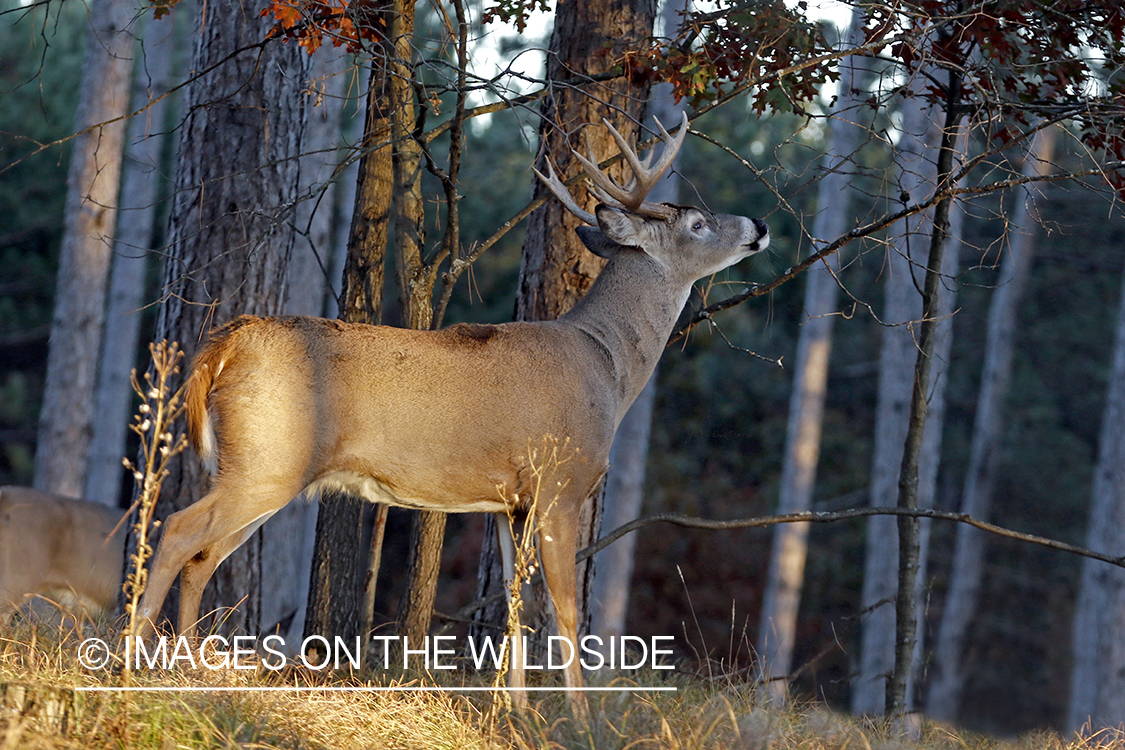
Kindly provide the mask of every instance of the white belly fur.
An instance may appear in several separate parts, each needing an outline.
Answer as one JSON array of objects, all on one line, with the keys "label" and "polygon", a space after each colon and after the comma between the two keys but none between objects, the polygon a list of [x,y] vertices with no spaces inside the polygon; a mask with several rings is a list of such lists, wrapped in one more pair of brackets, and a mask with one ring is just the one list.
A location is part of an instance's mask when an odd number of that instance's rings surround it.
[{"label": "white belly fur", "polygon": [[341,491],[353,494],[373,503],[382,503],[403,508],[449,512],[505,512],[507,507],[499,498],[494,501],[482,501],[465,504],[452,504],[398,495],[384,483],[372,477],[349,471],[336,471],[315,479],[305,490],[308,497],[314,498],[326,492]]}]

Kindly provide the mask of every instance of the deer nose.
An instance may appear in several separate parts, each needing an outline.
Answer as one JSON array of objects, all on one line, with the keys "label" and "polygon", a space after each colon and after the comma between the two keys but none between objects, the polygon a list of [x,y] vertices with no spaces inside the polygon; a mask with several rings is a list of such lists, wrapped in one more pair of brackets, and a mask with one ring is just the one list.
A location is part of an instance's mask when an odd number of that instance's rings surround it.
[{"label": "deer nose", "polygon": [[760,219],[751,219],[752,222],[758,232],[759,238],[768,237],[769,233],[768,225]]}]

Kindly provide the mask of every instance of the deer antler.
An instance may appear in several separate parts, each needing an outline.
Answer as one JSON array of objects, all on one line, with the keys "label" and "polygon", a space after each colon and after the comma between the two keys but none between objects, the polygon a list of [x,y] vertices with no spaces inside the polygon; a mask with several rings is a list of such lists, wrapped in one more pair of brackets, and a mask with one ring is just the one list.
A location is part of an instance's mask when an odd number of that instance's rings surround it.
[{"label": "deer antler", "polygon": [[[666,220],[674,215],[674,210],[664,204],[650,203],[643,200],[671,165],[683,142],[688,130],[688,119],[685,111],[677,137],[671,136],[661,123],[655,120],[665,146],[658,162],[651,167],[653,152],[643,161],[608,121],[602,120],[621,150],[622,155],[633,172],[634,178],[627,187],[622,187],[606,174],[600,170],[592,155],[584,156],[576,151],[572,151],[584,168],[592,184],[591,188],[597,198],[604,203],[639,215]],[[579,207],[569,192],[555,174],[548,159],[548,176],[535,172],[570,212],[588,224],[596,225],[596,217]]]},{"label": "deer antler", "polygon": [[533,167],[534,172],[573,215],[591,226],[597,226],[596,216],[579,207],[567,188],[556,175],[548,157],[547,162],[548,175],[546,176]]},{"label": "deer antler", "polygon": [[594,194],[602,201],[637,214],[654,218],[667,219],[673,214],[673,210],[662,204],[647,203],[643,200],[671,165],[682,144],[688,129],[687,115],[684,111],[678,135],[674,139],[658,120],[655,120],[665,146],[660,159],[655,166],[650,166],[653,152],[643,162],[616,129],[608,121],[602,120],[613,137],[634,174],[634,180],[624,189],[606,174],[600,171],[591,156],[584,157],[575,151],[575,155],[583,165],[594,186]]}]

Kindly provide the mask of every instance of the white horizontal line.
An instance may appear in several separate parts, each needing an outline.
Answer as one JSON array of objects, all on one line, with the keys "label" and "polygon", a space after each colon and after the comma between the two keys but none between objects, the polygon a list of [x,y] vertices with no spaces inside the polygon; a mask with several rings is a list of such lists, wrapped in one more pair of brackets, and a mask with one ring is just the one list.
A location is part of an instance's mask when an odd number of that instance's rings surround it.
[{"label": "white horizontal line", "polygon": [[102,686],[81,686],[73,688],[77,692],[304,692],[308,691],[335,692],[506,692],[516,691],[539,692],[677,692],[678,687],[588,687],[578,688],[556,687],[529,687],[525,688],[468,686],[462,687],[410,686],[375,687],[347,686],[271,686],[255,687],[241,686],[215,687],[193,686],[153,686],[149,687],[137,686],[122,687]]}]

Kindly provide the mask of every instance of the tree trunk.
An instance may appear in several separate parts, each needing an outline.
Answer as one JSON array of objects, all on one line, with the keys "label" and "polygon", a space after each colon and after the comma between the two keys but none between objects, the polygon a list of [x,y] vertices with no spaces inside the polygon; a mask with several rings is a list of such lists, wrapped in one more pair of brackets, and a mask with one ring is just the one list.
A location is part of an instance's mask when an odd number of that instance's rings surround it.
[{"label": "tree trunk", "polygon": [[[1125,570],[1090,559],[1084,559],[1073,627],[1073,665],[1068,723],[1070,729],[1093,734],[1104,728],[1117,728],[1125,721]],[[1125,554],[1125,430],[1121,429],[1125,422],[1125,289],[1123,285],[1119,307],[1111,370],[1109,376],[1093,486],[1086,544],[1092,550],[1115,555]]]},{"label": "tree trunk", "polygon": [[[546,203],[531,214],[523,250],[515,316],[520,320],[553,320],[568,311],[587,291],[605,262],[585,249],[574,230],[582,223],[566,211],[558,201],[549,197]],[[563,181],[582,171],[570,151],[570,146],[587,146],[598,163],[618,153],[612,138],[598,124],[607,118],[629,142],[635,142],[648,91],[621,78],[607,82],[560,88],[543,102],[538,169],[545,172],[545,159],[549,155]],[[631,3],[620,0],[570,0],[558,4],[547,59],[547,77],[549,81],[572,80],[578,76],[604,74],[616,63],[612,50],[620,41],[633,42],[651,36],[656,9],[654,0]],[[488,518],[477,590],[484,596],[500,590],[501,576],[495,574],[499,567],[494,521]],[[594,565],[592,559],[578,566],[578,620],[580,633],[588,632]],[[600,487],[583,508],[584,525],[579,531],[577,545],[580,549],[596,540],[600,527],[601,493]],[[545,587],[539,587],[523,621],[544,637],[547,631]],[[609,170],[618,181],[627,181],[628,169],[622,163]],[[579,196],[576,201],[591,211],[597,201]],[[551,195],[538,181],[534,188],[535,197]],[[578,132],[588,125],[592,126],[579,137]],[[488,621],[488,625],[497,626],[502,622]]]},{"label": "tree trunk", "polygon": [[[384,53],[373,58],[368,90],[364,130],[360,146],[363,151],[360,161],[342,287],[339,316],[343,321],[376,324],[381,323],[384,263],[389,233],[393,178],[391,152],[389,75],[385,66],[387,57]],[[323,497],[319,509],[304,635],[341,636],[347,638],[358,636],[366,616],[362,611],[364,574],[367,568],[362,543],[365,507],[362,499],[349,495],[337,494]]]},{"label": "tree trunk", "polygon": [[296,241],[289,267],[290,279],[286,307],[288,314],[324,316],[331,287],[329,283],[336,223],[335,198],[339,183],[333,178],[340,160],[337,151],[341,138],[348,58],[343,49],[324,46],[312,55],[308,87],[312,91],[301,165],[301,200],[296,212],[296,223],[300,236]]},{"label": "tree trunk", "polygon": [[[298,45],[271,44],[232,56],[235,51],[261,40],[271,23],[259,15],[265,1],[250,7],[227,0],[207,4],[205,21],[198,32],[191,70],[210,70],[187,87],[175,197],[170,215],[169,236],[157,337],[179,341],[190,359],[210,329],[242,314],[275,315],[283,310],[287,266],[294,238],[290,228],[299,177],[298,163],[305,118],[301,83],[307,79],[307,57]],[[260,624],[261,535],[259,531],[220,567],[204,595],[202,613],[238,607],[221,625],[223,632],[259,633]],[[165,485],[159,515],[188,506],[203,494],[208,483],[199,460],[190,452],[176,462]]]},{"label": "tree trunk", "polygon": [[[1032,187],[1018,190],[1009,233],[1009,252],[1004,254],[989,312],[985,356],[961,511],[981,520],[988,520],[996,471],[997,456],[1003,427],[1002,415],[1010,384],[1018,307],[1030,274],[1038,216],[1036,201],[1039,191]],[[976,608],[982,575],[986,534],[963,523],[957,527],[952,569],[935,647],[934,674],[927,694],[927,713],[934,718],[952,722],[956,720],[967,665],[963,663],[964,642]],[[1036,136],[1022,168],[1025,176],[1045,174],[1051,159],[1053,131],[1047,130]]]},{"label": "tree trunk", "polygon": [[[923,312],[914,277],[915,266],[923,266],[922,255],[932,235],[932,219],[917,215],[903,222],[889,249],[881,273],[885,274],[884,325],[880,362],[870,503],[875,507],[897,505],[904,446],[907,438],[914,369],[918,352],[915,328]],[[894,669],[898,545],[897,520],[890,516],[876,516],[868,520],[863,589],[861,603],[863,609],[875,607],[864,618],[857,678],[853,682],[852,711],[858,714],[881,715],[885,708],[887,681]],[[899,172],[897,191],[912,200],[925,198],[937,183],[934,162],[924,158],[939,138],[940,128],[931,120],[920,98],[908,99],[903,112],[903,132],[896,155]],[[919,476],[920,497],[932,498],[940,444],[940,431],[931,429],[929,441],[923,448]],[[944,381],[935,371],[933,381],[938,389],[944,386]],[[942,362],[936,357],[933,364],[940,367]]]},{"label": "tree trunk", "polygon": [[108,122],[128,114],[135,39],[130,27],[137,8],[127,0],[92,0],[75,130],[89,130],[75,138],[68,175],[65,222],[60,254],[43,403],[40,414],[35,460],[34,488],[68,497],[77,497],[86,489],[85,474],[95,416],[95,390],[102,335],[126,121]]},{"label": "tree trunk", "polygon": [[[657,380],[655,372],[624,417],[615,436],[610,455],[610,468],[606,476],[602,523],[605,529],[612,530],[639,517],[643,506],[645,471],[650,439]],[[597,554],[596,567],[599,573],[594,582],[590,632],[600,637],[606,645],[625,633],[637,535],[629,534]]]},{"label": "tree trunk", "polygon": [[[421,191],[421,146],[413,136],[416,114],[412,76],[414,19],[413,3],[396,0],[392,20],[391,40],[394,46],[392,65],[394,73],[389,87],[392,109],[391,126],[393,142],[395,256],[401,303],[407,327],[424,330],[431,328],[433,320],[433,295],[437,266],[424,260],[424,210]],[[421,642],[428,632],[432,618],[447,515],[438,511],[417,511],[413,525],[407,570],[409,575],[398,614],[399,632],[415,644]]]},{"label": "tree trunk", "polygon": [[[329,273],[336,224],[334,171],[339,160],[336,149],[340,142],[347,58],[342,50],[326,46],[311,56],[308,89],[316,94],[311,97],[300,165],[299,203],[295,221],[298,232],[290,259],[286,314],[323,316],[330,296]],[[264,629],[280,634],[287,643],[297,643],[304,632],[318,513],[317,505],[302,498],[280,510],[262,528],[262,566],[279,580],[293,581],[296,585],[271,587],[263,594],[262,619]]]},{"label": "tree trunk", "polygon": [[[821,263],[806,271],[805,321],[799,335],[778,509],[779,514],[807,511],[811,506],[818,462],[832,333],[836,314],[839,262],[833,259],[836,271]],[[758,653],[761,664],[760,678],[767,683],[759,695],[771,704],[784,705],[788,695],[788,676],[791,670],[807,550],[808,524],[780,524],[773,530],[773,543],[758,635]],[[824,174],[818,187],[817,212],[812,234],[821,242],[830,242],[846,232],[853,220],[849,209],[851,192],[848,166],[861,143],[862,129],[854,124],[856,101],[865,84],[865,76],[855,67],[853,56],[842,73],[837,107],[840,115],[829,120]],[[858,7],[854,12],[847,44],[854,46],[860,39],[865,14]]]},{"label": "tree trunk", "polygon": [[[941,277],[947,286],[938,300],[937,325],[934,335],[926,429],[922,439],[916,507],[934,507],[942,445],[945,410],[945,395],[948,384],[948,371],[953,340],[953,327],[951,317],[955,313],[956,291],[953,282],[960,270],[960,251],[963,245],[965,211],[960,203],[950,206],[948,234],[942,256]],[[915,580],[914,598],[916,615],[915,640],[911,667],[906,686],[906,705],[913,709],[917,676],[924,659],[924,624],[926,583],[928,559],[930,519],[921,519],[919,531],[918,571]]]},{"label": "tree trunk", "polygon": [[[937,383],[940,376],[934,369],[939,355],[936,348],[939,324],[943,317],[942,300],[950,295],[941,293],[946,279],[953,277],[943,262],[949,232],[952,198],[944,198],[934,206],[934,215],[922,295],[922,313],[911,393],[910,414],[898,483],[897,508],[917,509],[923,501],[921,488],[922,458],[925,453],[927,434],[938,437],[937,447],[926,456],[936,462],[940,456],[940,427],[932,422],[927,431],[932,385]],[[896,623],[894,672],[886,690],[885,710],[898,718],[912,712],[912,685],[918,651],[920,573],[925,569],[920,555],[923,545],[920,519],[900,515],[897,519],[899,546],[899,565],[895,609]],[[953,70],[949,74],[947,113],[937,157],[937,189],[946,188],[951,178],[956,154],[964,152],[959,136],[961,116],[956,107],[961,88],[961,77]]]},{"label": "tree trunk", "polygon": [[146,25],[141,58],[134,77],[132,110],[136,110],[152,102],[148,110],[130,121],[121,178],[122,204],[119,208],[105,321],[105,331],[97,384],[97,408],[88,457],[84,499],[116,507],[120,499],[125,474],[122,459],[126,454],[126,440],[133,394],[129,375],[135,365],[147,266],[164,178],[161,159],[165,136],[166,95],[171,83],[171,63],[176,55],[177,37],[170,19],[164,22],[149,20]]},{"label": "tree trunk", "polygon": [[366,129],[366,106],[343,121],[341,130],[342,144],[348,151],[348,161],[340,167],[336,182],[335,197],[337,220],[333,225],[328,278],[330,282],[323,315],[328,318],[341,318],[340,303],[343,297],[343,280],[348,261],[349,248],[360,177],[360,159],[354,159],[350,149],[360,149]]}]

